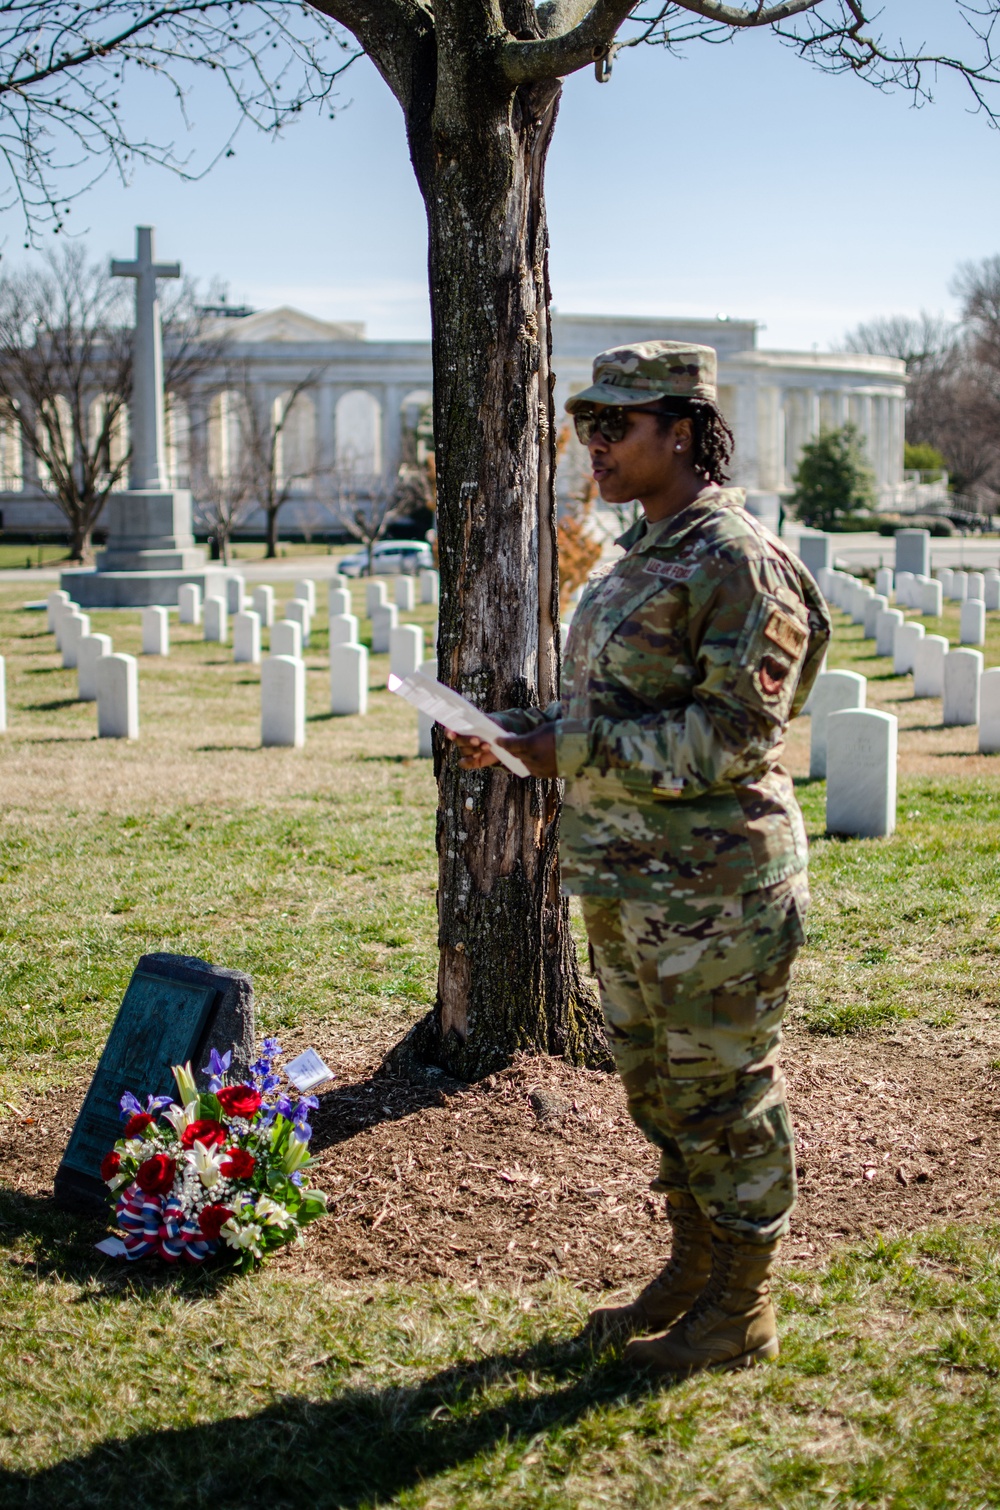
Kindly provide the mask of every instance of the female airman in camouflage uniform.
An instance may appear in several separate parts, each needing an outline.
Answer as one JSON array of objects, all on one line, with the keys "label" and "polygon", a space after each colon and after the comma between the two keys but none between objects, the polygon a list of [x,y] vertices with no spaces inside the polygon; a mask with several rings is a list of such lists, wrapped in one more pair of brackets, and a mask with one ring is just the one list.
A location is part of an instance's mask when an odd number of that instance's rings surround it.
[{"label": "female airman in camouflage uniform", "polygon": [[[793,1139],[778,1053],[791,964],[805,934],[807,845],[790,778],[780,763],[785,729],[807,697],[829,637],[830,621],[819,591],[799,560],[744,509],[742,490],[724,487],[732,437],[716,406],[716,353],[710,348],[651,342],[607,351],[595,361],[593,386],[568,401],[606,502],[640,501],[645,515],[622,537],[622,558],[591,578],[574,617],[565,654],[562,701],[544,710],[509,710],[498,717],[515,735],[505,743],[539,776],[565,778],[561,847],[564,889],[581,897],[611,1045],[635,1122],[661,1153],[656,1189],[666,1192],[674,1239],[669,1264],[630,1305],[595,1311],[588,1331],[595,1341],[661,1333],[629,1344],[626,1355],[638,1366],[669,1374],[749,1365],[778,1351],[767,1277],[795,1200]],[[483,765],[494,759],[477,740],[459,740],[466,765]]]}]

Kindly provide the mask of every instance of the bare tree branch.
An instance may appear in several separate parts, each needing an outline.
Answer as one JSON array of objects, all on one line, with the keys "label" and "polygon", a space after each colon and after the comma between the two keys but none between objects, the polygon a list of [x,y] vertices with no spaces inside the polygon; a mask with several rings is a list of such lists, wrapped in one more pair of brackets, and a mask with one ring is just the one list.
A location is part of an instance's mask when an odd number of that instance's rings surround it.
[{"label": "bare tree branch", "polygon": [[545,37],[561,35],[576,27],[585,17],[591,6],[593,0],[543,0],[536,13],[541,35]]},{"label": "bare tree branch", "polygon": [[785,0],[781,3],[768,5],[762,3],[746,7],[720,3],[720,0],[677,0],[677,8],[699,15],[714,23],[737,29],[744,29],[772,25],[809,10],[815,9],[820,0]]},{"label": "bare tree branch", "polygon": [[504,73],[511,83],[518,85],[562,77],[599,60],[606,55],[617,31],[635,7],[635,0],[596,0],[581,21],[569,31],[560,35],[525,41],[510,40],[502,47],[501,60]]},{"label": "bare tree branch", "polygon": [[412,66],[420,47],[434,32],[433,10],[418,0],[309,0],[310,7],[351,33],[374,64],[407,115],[413,95]]},{"label": "bare tree branch", "polygon": [[[44,224],[62,229],[70,202],[112,167],[126,182],[136,162],[159,163],[190,179],[203,176],[220,156],[231,154],[233,140],[245,120],[274,134],[308,105],[331,109],[330,94],[337,77],[361,52],[337,27],[293,0],[272,0],[240,5],[215,0],[104,0],[86,6],[75,0],[4,0],[0,5],[0,210],[19,209],[28,244]],[[234,104],[234,125],[200,169],[170,140],[152,140],[125,123],[125,83],[137,72],[172,95],[184,124],[187,77],[192,64],[207,68]]]},{"label": "bare tree branch", "polygon": [[785,19],[774,15],[780,7],[764,4],[733,6],[709,0],[672,0],[669,4],[637,5],[631,16],[641,31],[615,46],[633,46],[646,41],[674,50],[690,40],[727,42],[739,31],[769,24],[781,41],[823,71],[831,73],[852,72],[881,90],[902,89],[918,104],[931,102],[933,85],[941,74],[952,74],[964,82],[972,93],[976,110],[985,113],[993,125],[1000,123],[996,87],[1000,82],[1000,60],[995,35],[1000,19],[999,0],[955,0],[955,6],[977,51],[969,58],[890,41],[877,27],[877,17],[859,0],[803,0],[789,7]]}]

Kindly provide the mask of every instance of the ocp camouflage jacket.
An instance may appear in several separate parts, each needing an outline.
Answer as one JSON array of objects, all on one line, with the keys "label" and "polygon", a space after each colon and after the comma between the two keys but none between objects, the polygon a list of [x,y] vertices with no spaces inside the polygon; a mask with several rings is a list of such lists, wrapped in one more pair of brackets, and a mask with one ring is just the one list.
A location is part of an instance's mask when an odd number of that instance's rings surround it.
[{"label": "ocp camouflage jacket", "polygon": [[780,763],[787,723],[801,709],[819,669],[832,627],[819,588],[797,557],[743,508],[743,489],[712,487],[683,512],[648,528],[642,519],[619,539],[627,554],[589,581],[573,619],[564,659],[562,699],[543,710],[508,710],[499,719],[514,732],[527,732],[543,721],[555,722],[557,769],[566,780],[561,833],[563,887],[568,893],[643,897],[665,903],[683,895],[737,895],[777,883],[807,866],[806,838],[791,779]]}]

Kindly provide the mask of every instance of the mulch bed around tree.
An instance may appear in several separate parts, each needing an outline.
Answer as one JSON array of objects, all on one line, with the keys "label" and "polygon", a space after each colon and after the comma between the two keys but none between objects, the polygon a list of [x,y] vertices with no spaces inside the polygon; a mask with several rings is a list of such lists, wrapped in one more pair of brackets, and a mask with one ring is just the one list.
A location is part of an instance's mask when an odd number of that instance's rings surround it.
[{"label": "mulch bed around tree", "polygon": [[[280,1256],[278,1265],[355,1285],[390,1279],[408,1283],[435,1276],[459,1283],[532,1283],[556,1271],[587,1290],[627,1287],[651,1275],[669,1246],[662,1199],[648,1192],[656,1158],[627,1118],[617,1077],[573,1069],[554,1059],[526,1059],[478,1086],[464,1088],[447,1081],[418,1087],[373,1075],[384,1045],[355,1049],[315,1042],[338,1076],[315,1118],[316,1181],[330,1193],[331,1216],[310,1230],[305,1247]],[[993,1069],[1000,1033],[986,1013],[952,1029],[932,1030],[910,1023],[893,1035],[826,1040],[797,1030],[788,1036],[785,1058],[799,1143],[800,1200],[784,1259],[799,1263],[820,1261],[833,1243],[877,1232],[895,1233],[948,1221],[986,1221],[995,1214],[1000,1194],[1000,1080]],[[36,1197],[47,1195],[83,1091],[83,1087],[3,1106],[0,1130],[0,1185]]]}]

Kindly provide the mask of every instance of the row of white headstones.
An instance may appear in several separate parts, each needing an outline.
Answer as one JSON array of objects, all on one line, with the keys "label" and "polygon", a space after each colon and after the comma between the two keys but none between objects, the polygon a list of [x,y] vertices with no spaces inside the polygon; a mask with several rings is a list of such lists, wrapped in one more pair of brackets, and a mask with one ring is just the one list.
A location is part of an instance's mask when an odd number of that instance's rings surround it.
[{"label": "row of white headstones", "polygon": [[[284,618],[277,618],[273,588],[262,585],[246,598],[242,579],[233,576],[227,584],[227,597],[212,595],[203,601],[197,584],[186,584],[179,590],[178,621],[202,626],[204,641],[227,645],[232,618],[234,663],[261,664],[261,744],[300,747],[306,739],[306,683],[303,650],[308,646],[317,603],[315,582],[305,578],[295,584],[295,597],[283,607]],[[99,737],[137,739],[139,728],[139,664],[133,655],[113,653],[111,637],[90,632],[90,618],[60,589],[47,598],[48,627],[54,635],[65,667],[77,669],[79,700],[96,702]],[[366,714],[368,688],[368,650],[359,640],[359,619],[352,613],[347,578],[337,575],[329,580],[330,712],[339,716]],[[415,579],[401,576],[396,581],[396,604],[388,603],[385,583],[374,579],[367,584],[366,613],[372,624],[372,653],[389,653],[391,673],[404,678],[422,665],[434,675],[436,663],[424,663],[424,630],[417,624],[398,624],[398,613],[415,608]],[[149,606],[142,610],[142,655],[164,657],[170,653],[169,612],[162,606]],[[438,573],[429,570],[420,573],[420,593],[423,604],[438,603]],[[418,719],[418,754],[431,755],[430,721]],[[269,654],[262,656],[262,630],[269,630]]]},{"label": "row of white headstones", "polygon": [[[913,675],[914,697],[942,699],[942,726],[977,726],[979,753],[1000,753],[1000,667],[984,670],[984,655],[975,646],[985,644],[986,612],[1000,610],[1000,569],[984,573],[944,570],[937,579],[880,568],[873,587],[838,569],[825,568],[819,572],[819,585],[826,599],[862,627],[863,638],[875,641],[876,655],[892,657],[894,675]],[[810,778],[827,780],[827,832],[857,837],[884,837],[895,828],[898,737],[897,717],[866,708],[867,678],[854,671],[822,671],[816,681],[804,710],[810,717]],[[953,648],[943,635],[927,635],[923,623],[905,617],[904,609],[914,610],[924,617],[940,617],[945,599],[961,604],[959,645]]]}]

